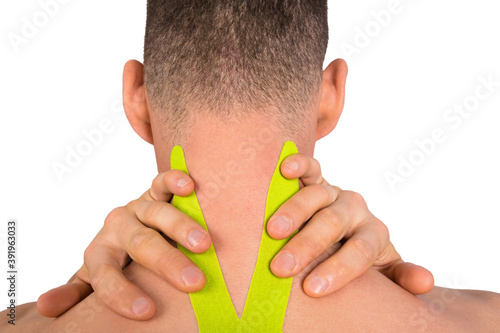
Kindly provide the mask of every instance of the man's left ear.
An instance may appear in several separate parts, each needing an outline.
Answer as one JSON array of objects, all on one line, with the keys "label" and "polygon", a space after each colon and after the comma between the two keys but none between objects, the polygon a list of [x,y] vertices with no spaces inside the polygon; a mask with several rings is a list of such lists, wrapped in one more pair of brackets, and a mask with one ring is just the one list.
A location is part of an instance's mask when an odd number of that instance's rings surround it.
[{"label": "man's left ear", "polygon": [[318,113],[316,131],[316,141],[327,135],[336,127],[344,106],[346,80],[348,72],[348,68],[346,62],[342,59],[336,59],[328,65],[328,67],[323,71],[322,92]]},{"label": "man's left ear", "polygon": [[143,139],[153,145],[153,138],[145,85],[144,83],[143,64],[135,60],[130,60],[124,65],[123,82],[123,103],[126,115],[130,124],[136,133]]}]

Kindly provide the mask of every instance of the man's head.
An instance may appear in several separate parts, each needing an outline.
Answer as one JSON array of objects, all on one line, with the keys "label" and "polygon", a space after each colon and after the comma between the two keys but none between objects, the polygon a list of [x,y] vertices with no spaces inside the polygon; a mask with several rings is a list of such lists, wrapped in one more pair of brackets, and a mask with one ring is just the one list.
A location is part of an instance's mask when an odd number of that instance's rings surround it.
[{"label": "man's head", "polygon": [[237,119],[245,121],[251,117],[260,117],[276,124],[280,130],[283,140],[291,139],[299,143],[313,141],[329,133],[335,126],[343,106],[345,78],[347,73],[346,64],[341,60],[333,62],[323,75],[322,70],[328,39],[327,7],[326,0],[243,0],[239,1],[227,0],[210,1],[198,0],[169,1],[163,0],[149,0],[144,51],[144,66],[134,61],[127,63],[124,73],[124,103],[128,118],[136,132],[148,142],[169,141],[168,146],[182,143],[190,128],[201,118],[225,121]]},{"label": "man's head", "polygon": [[274,114],[286,128],[301,129],[298,125],[304,118],[304,112],[315,104],[321,81],[323,61],[328,41],[327,9],[326,0],[285,1],[277,0],[223,0],[215,1],[185,0],[179,1],[149,0],[144,51],[144,66],[145,82],[151,105],[177,134],[184,132],[181,124],[197,113],[207,113],[221,118],[239,116],[254,113],[270,116]]}]

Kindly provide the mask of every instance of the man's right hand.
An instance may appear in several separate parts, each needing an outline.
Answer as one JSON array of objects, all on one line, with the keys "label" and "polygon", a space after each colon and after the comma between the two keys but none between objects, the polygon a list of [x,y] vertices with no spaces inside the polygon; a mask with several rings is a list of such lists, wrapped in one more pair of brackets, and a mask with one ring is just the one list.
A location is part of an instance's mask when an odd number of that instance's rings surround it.
[{"label": "man's right hand", "polygon": [[[131,259],[139,263],[162,277],[177,289],[187,292],[195,292],[201,290],[205,283],[205,277],[202,271],[186,256],[176,248],[176,241],[194,253],[202,253],[210,248],[211,238],[207,231],[190,217],[173,207],[169,202],[173,195],[186,196],[194,190],[194,183],[188,175],[178,170],[171,170],[160,174],[153,181],[151,188],[138,199],[131,202],[125,206],[114,209],[107,217],[102,228],[85,251],[84,264],[76,274],[69,280],[67,284],[51,290],[40,296],[37,303],[38,311],[46,317],[58,317],[91,293],[93,289],[104,303],[120,315],[137,320],[146,320],[151,318],[155,311],[155,304],[148,295],[124,276],[123,269]],[[170,238],[168,243],[161,233]]]},{"label": "man's right hand", "polygon": [[[179,290],[193,292],[201,290],[205,283],[205,276],[186,256],[175,247],[175,241],[197,254],[209,250],[211,239],[207,232],[195,221],[168,203],[173,195],[186,196],[194,190],[194,183],[189,176],[178,170],[171,170],[157,175],[152,185],[140,198],[112,211],[107,217],[103,228],[85,251],[84,265],[67,284],[41,295],[38,301],[38,310],[44,316],[57,317],[79,302],[94,290],[99,298],[116,313],[134,320],[146,320],[151,318],[155,311],[154,303],[145,292],[126,279],[122,271],[131,258],[162,277]],[[295,154],[286,159],[281,166],[282,175],[290,179],[299,179],[304,186],[274,213],[289,215],[295,223],[284,234],[271,230],[271,238],[282,239],[305,224],[272,261],[271,267],[275,275],[282,277],[294,276],[326,251],[334,243],[344,239],[345,243],[340,250],[315,268],[305,282],[312,280],[313,276],[328,277],[335,276],[335,283],[321,292],[315,293],[304,286],[305,293],[314,297],[323,297],[338,290],[373,266],[402,287],[414,294],[421,294],[433,289],[433,275],[423,267],[404,262],[390,241],[387,227],[370,213],[360,195],[328,184],[322,177],[319,162],[302,154]],[[290,271],[282,272],[276,258],[284,251],[295,254],[299,263]],[[272,226],[275,222],[272,216],[269,222]],[[168,243],[161,233],[167,236]]]}]

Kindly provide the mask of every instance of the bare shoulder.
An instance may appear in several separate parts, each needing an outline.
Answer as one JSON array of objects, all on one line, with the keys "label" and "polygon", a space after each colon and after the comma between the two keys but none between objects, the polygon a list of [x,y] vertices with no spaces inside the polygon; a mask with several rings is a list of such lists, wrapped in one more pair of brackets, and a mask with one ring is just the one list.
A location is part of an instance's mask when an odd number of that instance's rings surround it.
[{"label": "bare shoulder", "polygon": [[196,318],[192,309],[188,294],[177,290],[157,275],[148,270],[136,262],[132,262],[125,270],[125,274],[130,281],[139,286],[153,299],[156,305],[155,315],[147,321],[136,321],[118,315],[109,308],[93,293],[48,325],[43,333],[71,333],[75,332],[82,333],[109,332],[129,333],[144,332],[197,332]]},{"label": "bare shoulder", "polygon": [[397,333],[406,332],[426,332],[453,333],[478,332],[485,333],[494,332],[498,333],[500,325],[500,295],[484,291],[458,290],[435,287],[431,292],[418,297],[409,293],[395,284],[377,271],[371,269],[340,290],[331,295],[320,298],[310,298],[300,291],[301,286],[297,285],[290,297],[284,329],[285,332],[299,332],[310,331],[313,326],[315,331],[330,332],[333,326],[340,332],[393,332]]},{"label": "bare shoulder", "polygon": [[419,296],[427,305],[425,315],[429,317],[444,316],[448,317],[466,331],[497,332],[500,326],[500,294],[481,290],[473,290],[451,289],[439,287],[434,287],[432,291],[424,295]]},{"label": "bare shoulder", "polygon": [[0,332],[20,332],[25,333],[36,332],[40,332],[51,323],[53,319],[44,317],[39,314],[36,307],[36,302],[16,306],[15,311],[15,315],[8,309],[0,313],[0,317],[2,320],[0,323]]}]

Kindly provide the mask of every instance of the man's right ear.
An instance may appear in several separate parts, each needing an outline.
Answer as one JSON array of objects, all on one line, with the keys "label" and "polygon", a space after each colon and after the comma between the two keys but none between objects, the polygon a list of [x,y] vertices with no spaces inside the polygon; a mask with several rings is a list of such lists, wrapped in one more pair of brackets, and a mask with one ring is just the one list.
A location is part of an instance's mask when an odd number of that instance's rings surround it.
[{"label": "man's right ear", "polygon": [[126,115],[130,124],[136,133],[143,139],[153,145],[153,138],[150,117],[149,108],[147,100],[146,88],[144,82],[143,64],[135,60],[130,60],[124,65],[123,82],[123,103]]}]

